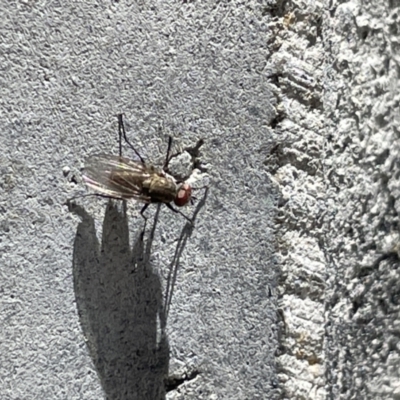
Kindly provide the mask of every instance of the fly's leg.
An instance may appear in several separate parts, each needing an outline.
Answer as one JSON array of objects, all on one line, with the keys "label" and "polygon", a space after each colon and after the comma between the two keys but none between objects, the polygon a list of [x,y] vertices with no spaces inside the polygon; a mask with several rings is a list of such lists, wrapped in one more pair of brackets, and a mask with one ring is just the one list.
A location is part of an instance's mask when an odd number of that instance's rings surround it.
[{"label": "fly's leg", "polygon": [[145,211],[148,207],[150,203],[146,203],[142,208],[140,212],[140,213],[142,217],[145,221],[145,222],[147,221],[147,217],[144,214]]},{"label": "fly's leg", "polygon": [[148,218],[144,215],[145,210],[147,209],[150,203],[146,203],[142,208],[140,212],[140,214],[144,220],[144,226],[142,234],[143,236],[146,227],[147,221]]},{"label": "fly's leg", "polygon": [[187,152],[191,156],[192,160],[192,172],[194,169],[198,169],[202,172],[206,172],[206,169],[202,167],[199,158],[198,160],[199,155],[199,151],[200,147],[204,144],[204,140],[200,138],[194,147],[187,147],[174,154],[170,154],[171,150],[172,139],[170,136],[169,139],[166,159],[164,165],[163,170],[168,173],[168,169],[169,163],[173,158],[178,156],[184,152]]},{"label": "fly's leg", "polygon": [[123,114],[118,114],[118,122],[119,142],[119,155],[122,156],[122,137],[123,137],[125,141],[129,146],[135,153],[139,158],[142,163],[145,164],[144,160],[139,153],[132,144],[128,141],[123,121]]},{"label": "fly's leg", "polygon": [[122,157],[122,132],[125,131],[123,127],[124,127],[123,122],[123,116],[122,114],[118,114],[118,125],[119,143],[119,156]]},{"label": "fly's leg", "polygon": [[193,163],[193,169],[198,169],[202,172],[206,172],[207,170],[203,167],[202,167],[200,159],[198,159],[199,155],[199,151],[200,147],[204,144],[204,140],[203,139],[199,139],[197,143],[193,148],[189,148],[185,149],[192,157]]},{"label": "fly's leg", "polygon": [[204,144],[204,140],[203,139],[199,139],[195,146],[190,148],[190,147],[184,149],[184,151],[187,151],[195,160],[199,155],[199,151],[200,147]]},{"label": "fly's leg", "polygon": [[178,210],[173,207],[172,206],[170,203],[164,203],[170,210],[181,215],[193,226],[194,226],[194,222],[188,217],[185,214]]},{"label": "fly's leg", "polygon": [[170,158],[170,154],[172,143],[172,138],[170,135],[169,137],[167,151],[165,162],[163,168],[164,171],[166,171],[168,170],[168,166],[169,162],[172,157],[172,155]]}]

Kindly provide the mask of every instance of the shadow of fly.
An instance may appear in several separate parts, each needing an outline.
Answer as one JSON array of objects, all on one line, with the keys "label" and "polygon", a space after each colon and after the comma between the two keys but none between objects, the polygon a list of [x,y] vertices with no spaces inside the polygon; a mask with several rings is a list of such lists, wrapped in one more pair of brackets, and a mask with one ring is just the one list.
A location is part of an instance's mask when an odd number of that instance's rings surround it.
[{"label": "shadow of fly", "polygon": [[[96,193],[78,196],[68,200],[67,204],[78,197],[97,196],[107,198],[125,200],[135,200],[145,204],[139,212],[146,222],[147,218],[143,213],[151,203],[159,203],[164,204],[172,211],[181,215],[193,225],[193,221],[179,210],[173,207],[171,203],[178,207],[186,206],[192,199],[192,187],[186,182],[177,180],[171,175],[167,173],[169,160],[174,156],[170,155],[173,138],[169,137],[167,152],[163,168],[156,167],[145,162],[143,158],[127,138],[123,120],[123,115],[119,113],[118,118],[119,146],[119,155],[99,154],[90,156],[86,161],[82,178],[86,185]],[[137,162],[122,156],[122,137],[138,158]],[[202,139],[197,146],[197,150],[203,143]]]}]

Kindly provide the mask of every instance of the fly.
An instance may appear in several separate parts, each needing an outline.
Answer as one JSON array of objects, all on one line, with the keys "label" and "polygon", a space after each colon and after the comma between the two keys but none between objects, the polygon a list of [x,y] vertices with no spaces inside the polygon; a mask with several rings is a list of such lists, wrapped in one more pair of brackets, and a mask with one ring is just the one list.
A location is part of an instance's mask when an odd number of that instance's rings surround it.
[{"label": "fly", "polygon": [[145,203],[141,211],[142,216],[146,218],[143,214],[150,203],[164,203],[169,208],[175,212],[182,214],[187,220],[192,221],[179,211],[172,207],[171,202],[180,207],[185,205],[190,201],[192,189],[190,185],[186,183],[178,183],[174,178],[163,171],[151,165],[147,165],[141,162],[134,161],[124,157],[102,154],[91,156],[86,162],[83,179],[87,186],[95,191],[97,195],[105,197],[127,200],[135,200]]},{"label": "fly", "polygon": [[[171,158],[169,154],[171,149],[172,137],[169,138],[166,160],[162,169],[146,163],[131,143],[127,139],[122,114],[118,115],[119,131],[119,155],[100,154],[91,156],[86,160],[83,176],[83,180],[88,187],[95,191],[94,195],[109,198],[128,200],[135,200],[144,203],[140,213],[145,220],[148,218],[143,213],[151,203],[163,203],[172,211],[180,214],[193,225],[193,221],[183,213],[172,206],[171,202],[180,207],[184,206],[189,203],[192,197],[192,188],[187,182],[179,181],[167,173],[168,163]],[[135,161],[122,156],[122,137],[136,154],[140,160]]]}]

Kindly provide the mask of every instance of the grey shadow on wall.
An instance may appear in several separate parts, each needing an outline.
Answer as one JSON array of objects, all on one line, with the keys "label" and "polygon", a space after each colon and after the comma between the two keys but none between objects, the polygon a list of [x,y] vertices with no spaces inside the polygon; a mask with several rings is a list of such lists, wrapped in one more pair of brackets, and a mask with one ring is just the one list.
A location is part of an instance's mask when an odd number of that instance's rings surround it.
[{"label": "grey shadow on wall", "polygon": [[[101,246],[97,237],[93,218],[80,206],[73,204],[70,210],[81,218],[75,237],[73,259],[74,286],[78,311],[81,324],[93,362],[100,378],[102,386],[109,400],[152,400],[165,399],[165,393],[175,389],[181,384],[196,377],[198,372],[192,369],[181,376],[168,376],[169,354],[169,346],[165,331],[168,313],[172,299],[181,256],[193,231],[193,226],[186,222],[179,238],[173,259],[169,265],[165,296],[163,301],[161,280],[150,262],[151,249],[160,209],[160,205],[155,215],[153,226],[145,243],[141,232],[137,235],[132,250],[130,246],[128,222],[126,211],[126,202],[114,202],[110,199],[104,218]],[[207,188],[204,195],[197,205],[191,220],[195,221],[200,210],[205,204],[208,194]],[[122,211],[117,203],[122,204]]]},{"label": "grey shadow on wall", "polygon": [[149,399],[156,400],[165,398],[165,378],[168,374],[169,348],[164,329],[160,329],[166,320],[163,309],[161,284],[158,274],[154,271],[150,262],[151,245],[158,215],[158,210],[154,220],[153,230],[145,244],[141,232],[136,239],[131,250],[129,239],[129,233],[125,202],[118,202],[122,209],[110,199],[104,219],[101,246],[97,238],[93,219],[82,207],[74,205],[71,211],[80,216],[82,220],[78,227],[74,243],[73,268],[75,292],[78,311],[83,331],[87,341],[89,350],[108,400]]},{"label": "grey shadow on wall", "polygon": [[[168,270],[168,274],[166,282],[165,297],[164,305],[163,307],[165,320],[162,321],[162,326],[166,327],[169,312],[180,264],[180,259],[188,240],[191,236],[194,228],[190,223],[186,223],[180,234],[175,251],[174,256],[169,265]],[[190,366],[181,374],[177,375],[177,374],[166,376],[164,382],[166,393],[177,389],[181,385],[186,382],[192,380],[200,373],[195,366]],[[202,198],[197,205],[191,220],[195,222],[200,211],[205,205],[208,195],[208,189],[207,187]]]},{"label": "grey shadow on wall", "polygon": [[[176,281],[180,263],[180,259],[188,240],[191,236],[194,228],[194,226],[187,222],[182,231],[178,240],[173,259],[169,265],[164,306],[165,313],[163,314],[167,317],[168,316]],[[197,205],[194,213],[192,217],[192,221],[195,221],[199,212],[204,206],[206,202],[208,195],[209,190],[207,187],[203,196]]]}]

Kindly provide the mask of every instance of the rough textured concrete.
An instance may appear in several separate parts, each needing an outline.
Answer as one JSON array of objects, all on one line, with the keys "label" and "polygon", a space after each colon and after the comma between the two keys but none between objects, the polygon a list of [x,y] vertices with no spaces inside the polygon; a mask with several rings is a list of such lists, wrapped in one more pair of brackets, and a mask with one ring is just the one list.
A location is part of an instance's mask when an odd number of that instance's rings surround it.
[{"label": "rough textured concrete", "polygon": [[324,341],[324,305],[326,262],[320,240],[322,223],[321,218],[326,210],[326,189],[323,166],[323,157],[325,137],[323,103],[324,45],[322,33],[323,13],[322,3],[299,1],[281,10],[280,18],[274,27],[276,52],[269,61],[279,99],[278,113],[273,136],[269,145],[270,155],[264,163],[276,182],[280,191],[279,210],[276,220],[277,244],[276,248],[280,275],[278,290],[278,310],[281,317],[279,341],[277,356],[281,398],[290,399],[326,399]]},{"label": "rough textured concrete", "polygon": [[331,4],[335,17],[326,27],[326,42],[328,50],[326,84],[327,142],[324,161],[329,211],[326,216],[326,240],[324,245],[327,256],[327,277],[326,318],[328,322],[326,332],[327,377],[330,397],[344,399],[396,399],[400,397],[399,300],[400,287],[399,250],[399,142],[400,60],[399,56],[400,24],[400,5],[397,1],[379,2],[335,3]]},{"label": "rough textured concrete", "polygon": [[[252,398],[276,398],[275,350],[277,345],[275,299],[271,293],[276,273],[273,261],[273,200],[270,180],[262,165],[266,155],[263,145],[269,140],[277,100],[264,68],[272,53],[268,43],[274,38],[268,26],[271,16],[264,6],[256,2],[190,2],[162,1],[140,2],[32,2],[4,3],[1,7],[1,189],[1,255],[2,315],[0,339],[0,399],[151,399],[164,398],[164,379],[169,376],[169,389],[189,377],[166,396],[172,399]],[[150,236],[156,207],[152,207],[144,243],[138,240],[143,224],[138,203],[129,203],[125,213],[121,204],[109,205],[103,199],[83,198],[70,214],[63,204],[66,199],[84,191],[79,172],[87,155],[100,152],[117,153],[117,113],[124,112],[129,136],[146,158],[159,163],[164,155],[169,133],[184,147],[204,138],[202,161],[210,166],[211,189],[204,203],[199,195],[195,230],[185,229],[185,221],[163,208],[159,214],[153,240]],[[196,205],[186,212],[195,213]]]},{"label": "rough textured concrete", "polygon": [[274,57],[282,68],[277,68],[277,83],[280,88],[282,116],[277,128],[268,163],[270,171],[279,185],[281,196],[278,220],[278,253],[280,264],[279,307],[282,319],[278,358],[282,397],[288,399],[397,399],[400,395],[399,364],[399,235],[398,231],[399,165],[399,5],[397,1],[382,2],[325,2],[325,11],[318,2],[294,2],[288,5],[286,22],[290,24],[287,36],[278,35],[281,45]]},{"label": "rough textured concrete", "polygon": [[[364,399],[400,399],[399,304],[399,83],[400,6],[397,1],[293,1],[173,2],[169,1],[68,4],[22,2],[1,6],[1,47],[0,251],[1,262],[0,399],[7,399]],[[184,219],[163,208],[152,207],[144,241],[139,240],[143,222],[139,215],[140,205],[91,198],[81,199],[70,213],[63,203],[67,198],[85,192],[79,174],[87,155],[102,152],[117,153],[117,113],[124,112],[129,136],[146,159],[162,164],[168,134],[185,148],[204,138],[201,161],[207,166],[212,184],[207,195],[199,191],[197,203],[184,212],[196,216],[196,229],[189,229]]]}]

